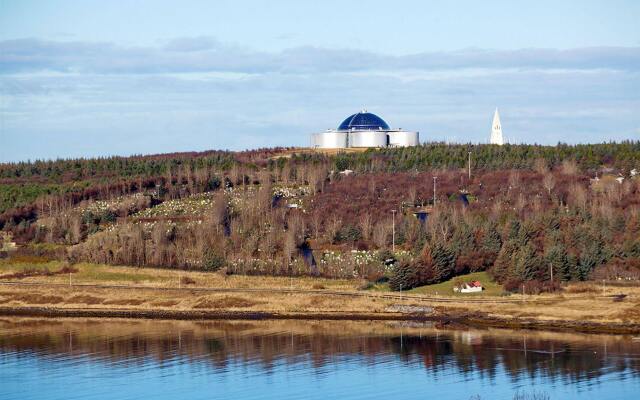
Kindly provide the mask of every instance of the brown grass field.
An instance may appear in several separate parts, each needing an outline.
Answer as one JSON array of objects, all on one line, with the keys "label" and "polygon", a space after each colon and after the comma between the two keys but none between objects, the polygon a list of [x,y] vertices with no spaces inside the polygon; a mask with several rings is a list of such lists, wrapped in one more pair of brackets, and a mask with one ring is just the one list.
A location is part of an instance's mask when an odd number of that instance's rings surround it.
[{"label": "brown grass field", "polygon": [[[500,296],[493,291],[486,295],[469,297],[448,295],[434,295],[432,290],[425,290],[402,294],[373,290],[359,290],[362,282],[355,280],[335,280],[307,277],[279,277],[245,276],[160,269],[123,267],[89,264],[79,264],[72,266],[78,271],[70,274],[39,275],[17,279],[2,279],[0,286],[0,307],[12,309],[35,306],[59,309],[122,310],[222,311],[231,312],[260,312],[299,315],[360,313],[371,315],[372,320],[379,316],[399,313],[397,306],[431,307],[436,311],[432,314],[442,316],[464,316],[468,320],[533,321],[541,325],[558,326],[565,324],[593,324],[617,326],[640,326],[640,287],[603,285],[587,282],[567,285],[561,293],[530,296],[515,295]],[[17,261],[10,262],[0,262],[0,276],[25,270],[25,264]],[[54,261],[40,264],[31,264],[30,268],[58,270],[63,264]],[[625,294],[623,301],[615,301],[611,295]],[[233,289],[238,291],[217,293],[215,289]],[[285,292],[292,289],[303,291],[292,293]]]}]

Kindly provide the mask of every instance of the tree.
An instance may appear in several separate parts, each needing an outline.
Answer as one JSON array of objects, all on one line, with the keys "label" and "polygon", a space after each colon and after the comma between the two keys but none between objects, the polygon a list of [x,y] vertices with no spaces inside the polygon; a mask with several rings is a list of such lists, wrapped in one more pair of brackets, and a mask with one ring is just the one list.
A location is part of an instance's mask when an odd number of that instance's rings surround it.
[{"label": "tree", "polygon": [[410,260],[404,259],[397,263],[389,280],[389,286],[393,291],[406,290],[423,285],[437,282],[435,268],[431,248],[426,244],[420,257],[414,260]]},{"label": "tree", "polygon": [[520,231],[521,226],[520,222],[516,219],[512,219],[509,223],[507,229],[507,240],[517,239]]},{"label": "tree", "polygon": [[474,245],[474,235],[472,230],[470,226],[463,222],[458,226],[451,239],[451,249],[456,253],[454,254],[459,255],[473,251]]},{"label": "tree", "polygon": [[502,240],[498,231],[497,226],[494,222],[489,222],[486,226],[482,240],[482,249],[488,252],[498,254],[502,246]]},{"label": "tree", "polygon": [[591,272],[596,266],[600,264],[600,256],[598,246],[594,244],[589,246],[582,251],[580,255],[578,264],[577,269],[577,276],[579,280],[586,280]]},{"label": "tree", "polygon": [[515,263],[515,259],[518,247],[516,240],[509,240],[503,244],[494,264],[490,271],[491,274],[495,280],[501,283],[505,282],[509,277]]},{"label": "tree", "polygon": [[[571,279],[571,272],[569,268],[569,264],[567,259],[567,255],[566,251],[564,247],[561,243],[557,243],[549,248],[546,253],[545,258],[545,262],[550,266],[552,266],[554,273],[554,278],[559,279],[557,280],[567,281]],[[548,277],[550,280],[550,273]]]},{"label": "tree", "polygon": [[533,247],[529,243],[520,249],[516,258],[513,273],[514,277],[524,281],[535,279],[540,263],[540,261]]},{"label": "tree", "polygon": [[543,180],[543,184],[546,189],[547,189],[549,197],[551,194],[551,192],[555,186],[555,179],[552,173],[548,173],[544,176]]},{"label": "tree", "polygon": [[445,281],[450,278],[453,274],[455,266],[456,256],[453,251],[439,242],[431,247],[431,255],[433,262],[433,266],[435,274],[434,279],[434,283]]}]

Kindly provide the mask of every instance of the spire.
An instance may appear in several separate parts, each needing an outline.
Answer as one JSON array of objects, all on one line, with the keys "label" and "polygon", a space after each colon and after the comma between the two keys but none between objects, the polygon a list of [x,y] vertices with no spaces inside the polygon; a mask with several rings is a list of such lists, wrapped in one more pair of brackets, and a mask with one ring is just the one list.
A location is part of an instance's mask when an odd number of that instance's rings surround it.
[{"label": "spire", "polygon": [[504,143],[501,124],[498,109],[496,108],[493,119],[490,140],[491,144],[503,145]]}]

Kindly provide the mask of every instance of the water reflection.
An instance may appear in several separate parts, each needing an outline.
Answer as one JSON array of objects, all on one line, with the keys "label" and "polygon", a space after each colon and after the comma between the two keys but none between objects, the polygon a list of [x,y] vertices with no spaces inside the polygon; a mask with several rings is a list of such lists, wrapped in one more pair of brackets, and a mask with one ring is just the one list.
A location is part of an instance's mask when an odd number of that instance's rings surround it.
[{"label": "water reflection", "polygon": [[[597,393],[599,398],[621,398],[640,386],[640,344],[624,336],[601,336],[496,330],[444,331],[425,326],[402,326],[397,323],[281,321],[259,322],[174,322],[118,320],[71,320],[1,319],[0,324],[0,377],[5,384],[0,390],[0,395],[12,395],[17,389],[27,396],[55,398],[57,391],[40,388],[32,381],[37,378],[60,384],[64,382],[75,383],[73,373],[80,373],[87,386],[76,386],[77,392],[99,397],[101,383],[109,387],[109,394],[124,398],[137,392],[134,388],[118,393],[119,381],[134,376],[140,380],[140,393],[150,394],[169,381],[173,382],[172,388],[156,393],[160,397],[183,397],[224,398],[233,394],[234,398],[287,397],[325,398],[324,394],[333,392],[343,398],[368,397],[385,392],[401,398],[416,398],[416,392],[442,393],[448,398],[467,399],[476,392],[486,398],[507,398],[519,387],[545,387],[554,398],[578,398],[580,393]],[[30,375],[15,375],[36,368],[39,373]],[[32,384],[33,391],[23,392],[25,384]],[[306,392],[309,387],[317,388],[313,393]]]}]

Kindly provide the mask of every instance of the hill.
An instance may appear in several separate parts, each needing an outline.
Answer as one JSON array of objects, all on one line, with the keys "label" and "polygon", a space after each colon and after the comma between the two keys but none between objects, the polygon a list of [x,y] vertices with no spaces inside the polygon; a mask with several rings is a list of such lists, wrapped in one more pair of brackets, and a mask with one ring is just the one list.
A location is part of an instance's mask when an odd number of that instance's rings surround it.
[{"label": "hill", "polygon": [[433,143],[417,147],[329,153],[305,149],[264,149],[240,152],[217,151],[144,156],[26,162],[0,165],[0,228],[27,250],[43,243],[56,244],[56,256],[74,261],[212,271],[224,268],[229,273],[253,275],[313,275],[334,278],[357,277],[374,282],[389,279],[407,288],[444,281],[461,274],[484,271],[512,290],[525,282],[534,290],[552,290],[556,281],[622,277],[636,279],[640,274],[640,180],[635,172],[640,169],[640,141],[589,145],[451,145]]}]

